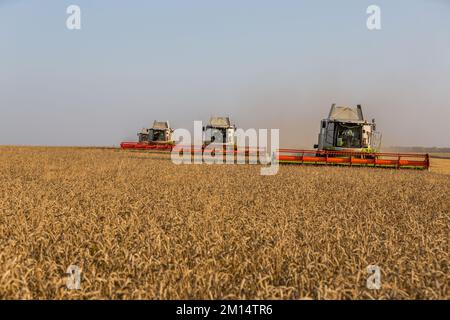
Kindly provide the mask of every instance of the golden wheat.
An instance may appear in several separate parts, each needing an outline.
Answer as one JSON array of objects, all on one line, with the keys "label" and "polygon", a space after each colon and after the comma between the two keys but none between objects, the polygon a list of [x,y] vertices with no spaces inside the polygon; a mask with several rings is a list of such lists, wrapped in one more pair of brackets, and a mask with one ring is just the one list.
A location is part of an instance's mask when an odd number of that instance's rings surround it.
[{"label": "golden wheat", "polygon": [[[51,299],[83,298],[138,299],[282,298],[287,299],[311,298],[320,299],[385,299],[448,298],[448,215],[450,211],[450,176],[431,172],[382,169],[300,166],[283,166],[276,176],[261,176],[257,165],[175,165],[160,155],[104,149],[36,148],[2,147],[0,154],[0,298]],[[82,267],[81,290],[66,289],[66,269],[70,264]],[[381,267],[381,290],[366,289],[367,268],[371,263]]]}]

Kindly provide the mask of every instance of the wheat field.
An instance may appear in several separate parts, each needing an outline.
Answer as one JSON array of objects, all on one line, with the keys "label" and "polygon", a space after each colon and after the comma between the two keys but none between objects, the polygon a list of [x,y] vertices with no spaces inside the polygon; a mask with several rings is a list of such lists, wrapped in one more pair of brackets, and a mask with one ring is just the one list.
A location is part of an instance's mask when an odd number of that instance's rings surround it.
[{"label": "wheat field", "polygon": [[[450,175],[440,172],[361,168],[302,166],[282,166],[276,176],[261,176],[257,165],[174,165],[164,155],[108,149],[0,147],[0,299],[21,299],[448,299],[448,241],[450,202]],[[381,271],[381,288],[375,291],[366,287],[367,265],[378,265]],[[81,267],[81,289],[69,290],[66,286],[68,265]]]}]

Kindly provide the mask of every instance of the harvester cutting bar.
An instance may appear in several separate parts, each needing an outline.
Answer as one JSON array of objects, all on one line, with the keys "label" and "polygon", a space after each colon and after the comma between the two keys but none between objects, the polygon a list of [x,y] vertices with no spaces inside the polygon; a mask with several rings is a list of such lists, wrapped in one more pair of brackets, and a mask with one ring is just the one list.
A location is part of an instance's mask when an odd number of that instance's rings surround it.
[{"label": "harvester cutting bar", "polygon": [[307,150],[285,149],[281,149],[275,154],[280,163],[307,164],[329,164],[350,165],[380,167],[402,168],[429,169],[429,154],[412,154],[390,153],[371,153],[363,152],[341,151],[325,151]]},{"label": "harvester cutting bar", "polygon": [[200,146],[202,147],[196,146],[192,146],[186,145],[188,146],[177,146],[177,150],[180,150],[180,153],[189,153],[189,152],[193,155],[200,154],[209,155],[213,154],[218,155],[226,155],[231,154],[236,155],[255,156],[261,154],[266,153],[266,148],[251,148],[253,147],[237,148],[233,147],[228,149],[226,146]]},{"label": "harvester cutting bar", "polygon": [[[428,154],[385,153],[375,153],[344,151],[326,151],[308,150],[286,149],[280,149],[274,154],[280,163],[303,164],[332,164],[337,165],[383,167],[400,168],[429,169],[430,163]],[[211,152],[216,155],[221,155],[232,154],[237,155],[242,154],[246,156],[254,156],[262,154],[266,154],[266,149],[245,147],[247,148],[234,148],[229,150],[225,147],[218,146],[206,151],[204,146],[192,146],[188,145],[182,146],[178,145],[177,148],[181,153],[191,153],[192,155],[201,154],[211,155]],[[174,149],[174,145],[170,144],[153,144],[133,142],[122,142],[120,146],[124,149],[163,151],[169,152]]]},{"label": "harvester cutting bar", "polygon": [[167,151],[171,151],[174,145],[170,144],[153,144],[134,142],[122,142],[120,145],[122,149],[127,149],[148,150],[154,150]]},{"label": "harvester cutting bar", "polygon": [[[254,155],[265,152],[266,149],[260,148],[253,148],[249,147],[241,148],[234,148],[234,147],[230,150],[224,146],[216,146],[214,147],[210,146],[208,151],[205,150],[205,146],[177,145],[179,146],[176,146],[177,150],[180,150],[180,153],[188,153],[195,154],[207,152],[212,152],[216,154],[237,154]],[[122,142],[119,146],[123,149],[149,150],[164,151],[172,151],[175,147],[173,144],[154,144],[135,142]]]}]

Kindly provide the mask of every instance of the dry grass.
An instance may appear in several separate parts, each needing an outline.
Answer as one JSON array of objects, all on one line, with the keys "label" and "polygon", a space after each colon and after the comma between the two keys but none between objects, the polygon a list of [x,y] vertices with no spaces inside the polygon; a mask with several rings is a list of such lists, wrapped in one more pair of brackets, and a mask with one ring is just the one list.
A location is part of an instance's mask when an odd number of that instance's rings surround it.
[{"label": "dry grass", "polygon": [[433,172],[444,174],[449,174],[450,176],[450,159],[437,159],[433,158],[429,160],[431,161],[431,168],[430,170]]},{"label": "dry grass", "polygon": [[[450,176],[431,172],[357,168],[301,166],[283,166],[277,176],[259,176],[259,167],[246,165],[188,165],[176,166],[160,156],[114,150],[0,147],[0,298],[148,298],[152,299],[181,298],[338,298],[437,298],[448,299],[448,215],[450,211]],[[66,290],[64,272],[71,263],[83,267],[81,290]],[[365,288],[368,264],[377,264],[382,270],[382,287],[379,291]]]}]

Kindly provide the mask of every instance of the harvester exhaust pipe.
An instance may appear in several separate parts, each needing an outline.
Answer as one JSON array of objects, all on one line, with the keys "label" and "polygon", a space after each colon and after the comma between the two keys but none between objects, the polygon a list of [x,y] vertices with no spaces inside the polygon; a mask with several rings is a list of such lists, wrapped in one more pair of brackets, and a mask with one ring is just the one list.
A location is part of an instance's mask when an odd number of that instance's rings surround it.
[{"label": "harvester exhaust pipe", "polygon": [[357,107],[358,114],[360,119],[364,119],[363,115],[362,108],[361,104],[358,104]]},{"label": "harvester exhaust pipe", "polygon": [[330,110],[328,118],[332,118],[331,117],[334,112],[335,106],[336,108],[336,103],[333,103]]}]

